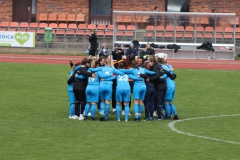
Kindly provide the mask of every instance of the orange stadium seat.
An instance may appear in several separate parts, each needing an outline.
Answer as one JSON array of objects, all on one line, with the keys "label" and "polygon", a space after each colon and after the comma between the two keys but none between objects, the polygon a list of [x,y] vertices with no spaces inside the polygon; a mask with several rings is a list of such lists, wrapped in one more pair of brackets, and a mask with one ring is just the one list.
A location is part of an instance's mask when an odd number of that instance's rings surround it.
[{"label": "orange stadium seat", "polygon": [[29,27],[29,23],[25,22],[21,22],[19,26],[19,28],[28,28]]},{"label": "orange stadium seat", "polygon": [[36,29],[27,29],[27,32],[35,32],[36,34]]},{"label": "orange stadium seat", "polygon": [[213,38],[213,34],[211,33],[204,33],[203,38],[206,39],[212,39]]},{"label": "orange stadium seat", "polygon": [[191,33],[184,33],[183,37],[185,38],[183,39],[192,39],[193,38],[193,34]]},{"label": "orange stadium seat", "polygon": [[164,32],[165,29],[164,26],[157,26],[156,28],[156,32]]},{"label": "orange stadium seat", "polygon": [[194,28],[192,26],[188,26],[185,28],[185,32],[191,32],[189,33],[194,32]]},{"label": "orange stadium seat", "polygon": [[126,37],[133,37],[134,36],[134,32],[132,32],[136,30],[134,29],[136,29],[134,25],[128,25],[126,29],[126,31],[124,35]]},{"label": "orange stadium seat", "polygon": [[36,32],[37,35],[43,35],[44,33],[44,28],[48,27],[48,24],[46,23],[41,23],[40,22],[39,27]]},{"label": "orange stadium seat", "polygon": [[75,34],[76,28],[77,30],[77,25],[74,23],[72,23],[68,25],[68,30],[66,30],[66,36],[74,36]]},{"label": "orange stadium seat", "polygon": [[0,31],[6,31],[6,28],[0,28]]},{"label": "orange stadium seat", "polygon": [[76,19],[76,23],[80,23],[85,21],[85,17],[84,14],[77,14]]},{"label": "orange stadium seat", "polygon": [[112,30],[109,30],[105,31],[105,37],[113,37],[113,31]]},{"label": "orange stadium seat", "polygon": [[29,29],[37,29],[38,27],[38,23],[30,23],[29,25]]},{"label": "orange stadium seat", "polygon": [[116,22],[118,23],[122,23],[123,21],[123,16],[116,16]]},{"label": "orange stadium seat", "polygon": [[98,24],[97,29],[98,30],[106,30],[106,25],[104,24]]},{"label": "orange stadium seat", "polygon": [[85,24],[79,24],[78,27],[78,29],[82,30],[86,30],[87,29],[87,25]]},{"label": "orange stadium seat", "polygon": [[16,28],[8,28],[7,31],[10,31],[15,32],[16,30]]},{"label": "orange stadium seat", "polygon": [[66,22],[67,18],[66,20],[67,17],[66,14],[59,14],[57,20],[58,23],[62,22]]},{"label": "orange stadium seat", "polygon": [[226,27],[225,30],[225,32],[223,36],[224,39],[233,39],[233,31],[234,31],[233,27]]},{"label": "orange stadium seat", "polygon": [[240,27],[239,27],[237,28],[236,29],[236,33],[235,37],[236,39],[240,39]]},{"label": "orange stadium seat", "polygon": [[46,13],[40,13],[39,17],[39,21],[38,19],[39,23],[42,22],[47,22],[48,20],[48,14]]},{"label": "orange stadium seat", "polygon": [[43,29],[49,26],[48,25],[47,23],[40,23],[39,25],[39,29]]},{"label": "orange stadium seat", "polygon": [[95,24],[89,24],[87,27],[88,30],[96,30],[96,28],[97,28]]},{"label": "orange stadium seat", "polygon": [[209,33],[213,33],[214,31],[213,27],[206,27],[205,29],[205,33],[208,32]]},{"label": "orange stadium seat", "polygon": [[103,37],[104,35],[104,31],[102,30],[98,30],[96,34],[98,35],[96,36]]},{"label": "orange stadium seat", "polygon": [[8,28],[9,26],[9,22],[3,21],[2,23],[1,21],[0,27],[3,28]]},{"label": "orange stadium seat", "polygon": [[113,30],[114,29],[114,25],[108,25],[107,30],[110,31],[108,30]]},{"label": "orange stadium seat", "polygon": [[68,22],[66,23],[71,23],[76,22],[76,15],[74,14],[68,14],[67,17],[66,21]]},{"label": "orange stadium seat", "polygon": [[85,34],[84,35],[84,30],[77,30],[75,34],[77,36],[84,36]]},{"label": "orange stadium seat", "polygon": [[56,22],[57,20],[57,15],[55,14],[49,14],[48,21],[48,23],[52,22]]},{"label": "orange stadium seat", "polygon": [[67,24],[65,23],[60,23],[58,27],[58,30],[56,31],[56,35],[65,35],[65,31],[67,30]]},{"label": "orange stadium seat", "polygon": [[131,23],[133,21],[133,17],[131,16],[123,16],[122,22],[125,23]]},{"label": "orange stadium seat", "polygon": [[17,22],[11,22],[9,26],[9,28],[18,28],[19,27],[19,23]]},{"label": "orange stadium seat", "polygon": [[17,29],[17,32],[26,32],[27,29],[25,28],[26,29],[22,28]]},{"label": "orange stadium seat", "polygon": [[133,18],[133,22],[140,23],[142,22],[142,16],[135,16],[137,17]]}]

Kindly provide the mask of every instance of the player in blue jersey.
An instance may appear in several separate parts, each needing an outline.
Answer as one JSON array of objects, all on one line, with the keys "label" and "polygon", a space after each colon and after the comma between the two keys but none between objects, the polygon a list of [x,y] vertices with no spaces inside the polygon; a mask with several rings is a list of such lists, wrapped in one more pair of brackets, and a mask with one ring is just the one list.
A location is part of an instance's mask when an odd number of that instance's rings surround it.
[{"label": "player in blue jersey", "polygon": [[[101,115],[100,121],[107,121],[108,119],[109,112],[110,108],[110,102],[112,98],[112,80],[107,80],[105,79],[104,81],[100,81],[100,98],[101,100],[100,105],[101,111],[100,109]],[[104,61],[105,61],[105,65],[104,67],[94,68],[95,69],[91,68],[90,69],[91,72],[96,72],[100,71],[104,74],[107,75],[111,75],[116,74],[123,75],[123,73],[114,68],[110,66],[110,60],[109,58],[105,58]]]},{"label": "player in blue jersey", "polygon": [[[146,85],[144,81],[133,81],[134,83],[133,90],[134,108],[135,119],[133,119],[137,122],[141,120],[140,119],[143,109],[143,100],[145,99],[146,89]],[[141,67],[139,67],[135,59],[134,61],[133,59],[132,63],[132,67],[131,69],[127,69],[119,70],[127,74],[131,74],[136,77],[139,77],[141,73],[142,74],[146,74],[153,75],[155,74],[155,72],[149,71]]]},{"label": "player in blue jersey", "polygon": [[[92,77],[88,77],[88,84],[85,92],[86,94],[86,102],[84,116],[84,120],[87,120],[87,116],[90,109],[91,107],[91,120],[95,120],[96,105],[99,99],[99,82],[100,78],[108,78],[112,76],[110,75],[106,75],[101,73],[101,72],[91,74],[93,75]],[[93,60],[92,59],[91,68],[95,68],[95,61]]]},{"label": "player in blue jersey", "polygon": [[[116,115],[117,121],[120,121],[121,112],[120,105],[123,101],[124,103],[125,119],[126,123],[128,121],[129,111],[130,110],[129,107],[130,96],[131,92],[130,91],[129,78],[130,78],[135,81],[143,81],[143,79],[141,78],[139,78],[129,74],[126,74],[122,75],[117,75],[116,79],[117,85],[116,89],[116,93],[113,94],[116,94]],[[121,69],[125,68],[124,63],[119,63],[119,68]],[[116,65],[115,67],[117,67]]]},{"label": "player in blue jersey", "polygon": [[[164,97],[164,105],[165,107],[166,115],[165,119],[171,119],[171,112],[173,112],[174,116],[174,118],[175,120],[179,119],[178,114],[177,116],[177,111],[175,107],[172,103],[173,99],[174,99],[175,91],[175,82],[170,78],[172,77],[167,77],[167,76],[165,73],[162,77],[162,78],[166,78],[167,89]],[[166,71],[170,72],[172,75],[174,74],[172,70],[172,69],[170,69],[168,65],[166,60],[163,58],[158,58],[158,61]],[[171,65],[169,66],[172,68]]]}]

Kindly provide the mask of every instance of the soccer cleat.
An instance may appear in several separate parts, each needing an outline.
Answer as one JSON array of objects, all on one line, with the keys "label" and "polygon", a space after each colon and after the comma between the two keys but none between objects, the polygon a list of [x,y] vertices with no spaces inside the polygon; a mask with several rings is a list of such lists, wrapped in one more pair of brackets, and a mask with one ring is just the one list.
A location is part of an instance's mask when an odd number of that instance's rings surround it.
[{"label": "soccer cleat", "polygon": [[131,116],[131,113],[129,111],[129,116]]},{"label": "soccer cleat", "polygon": [[74,115],[72,119],[77,119],[80,118],[76,115]]},{"label": "soccer cleat", "polygon": [[174,120],[178,120],[179,118],[176,114],[173,118]]},{"label": "soccer cleat", "polygon": [[135,118],[134,120],[135,122],[139,122],[141,120],[139,118]]},{"label": "soccer cleat", "polygon": [[99,115],[101,115],[101,112],[98,112]]},{"label": "soccer cleat", "polygon": [[89,111],[88,116],[91,116],[91,113]]},{"label": "soccer cleat", "polygon": [[87,116],[84,116],[84,119],[82,120],[86,121],[87,120]]},{"label": "soccer cleat", "polygon": [[112,114],[116,114],[116,111],[112,111]]},{"label": "soccer cleat", "polygon": [[69,119],[73,119],[73,116],[69,116]]},{"label": "soccer cleat", "polygon": [[104,118],[103,115],[100,119],[100,121],[104,121]]},{"label": "soccer cleat", "polygon": [[164,116],[164,120],[171,120],[171,117]]},{"label": "soccer cleat", "polygon": [[84,116],[81,114],[80,113],[79,120],[84,120]]},{"label": "soccer cleat", "polygon": [[128,122],[128,120],[125,120],[125,122]]},{"label": "soccer cleat", "polygon": [[125,115],[124,109],[122,112],[122,115]]},{"label": "soccer cleat", "polygon": [[95,121],[95,118],[93,117],[91,117],[91,121]]},{"label": "soccer cleat", "polygon": [[153,116],[156,116],[154,117],[158,116],[154,110]]},{"label": "soccer cleat", "polygon": [[120,119],[116,120],[119,122],[120,122]]}]

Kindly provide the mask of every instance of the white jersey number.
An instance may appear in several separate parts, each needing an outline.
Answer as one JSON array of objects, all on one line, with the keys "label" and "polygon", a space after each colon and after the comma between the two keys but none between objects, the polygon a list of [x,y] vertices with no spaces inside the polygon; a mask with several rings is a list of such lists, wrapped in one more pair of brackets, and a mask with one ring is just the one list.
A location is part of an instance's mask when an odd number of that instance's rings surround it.
[{"label": "white jersey number", "polygon": [[119,76],[119,81],[128,81],[128,76],[126,75],[122,75],[124,76]]}]

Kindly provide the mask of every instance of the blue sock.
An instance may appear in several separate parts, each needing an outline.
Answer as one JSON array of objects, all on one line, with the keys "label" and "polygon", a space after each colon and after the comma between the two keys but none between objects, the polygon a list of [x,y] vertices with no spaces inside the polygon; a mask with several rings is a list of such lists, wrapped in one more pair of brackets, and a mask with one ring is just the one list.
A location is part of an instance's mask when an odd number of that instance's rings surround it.
[{"label": "blue sock", "polygon": [[129,114],[130,108],[129,110],[129,105],[125,105],[124,109],[125,113],[125,121],[128,121]]},{"label": "blue sock", "polygon": [[69,113],[70,116],[73,116],[74,114],[75,108],[75,104],[70,104]]},{"label": "blue sock", "polygon": [[170,113],[170,108],[169,104],[165,104],[165,110],[168,118],[169,117],[171,116]]},{"label": "blue sock", "polygon": [[138,113],[139,113],[139,109],[138,104],[134,104],[134,110],[135,118],[139,118]]},{"label": "blue sock", "polygon": [[170,108],[174,115],[177,115],[177,111],[175,106],[173,105],[175,104],[170,104]]},{"label": "blue sock", "polygon": [[104,115],[104,108],[105,104],[102,100],[100,103],[100,109],[101,115]]},{"label": "blue sock", "polygon": [[139,105],[139,117],[140,117],[143,111],[143,105]]},{"label": "blue sock", "polygon": [[121,109],[120,108],[120,104],[116,104],[116,114],[117,120],[120,120]]},{"label": "blue sock", "polygon": [[91,106],[90,105],[89,103],[86,103],[85,108],[84,116],[88,116],[89,111]]},{"label": "blue sock", "polygon": [[105,119],[108,119],[109,112],[110,108],[110,104],[106,104],[105,111]]},{"label": "blue sock", "polygon": [[[93,117],[95,117],[96,109],[96,104],[92,104],[91,107],[91,117],[95,118]],[[85,109],[86,111],[86,108]]]}]

